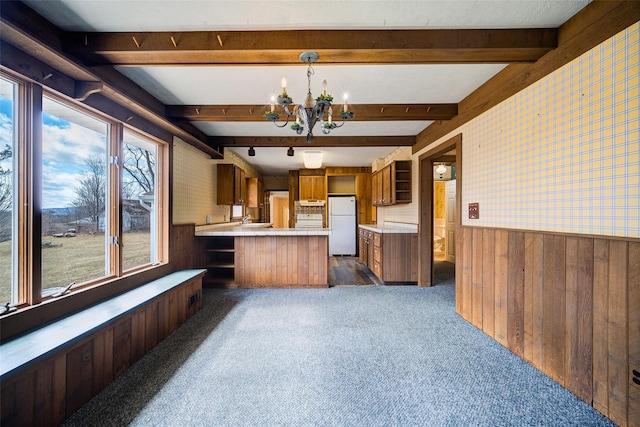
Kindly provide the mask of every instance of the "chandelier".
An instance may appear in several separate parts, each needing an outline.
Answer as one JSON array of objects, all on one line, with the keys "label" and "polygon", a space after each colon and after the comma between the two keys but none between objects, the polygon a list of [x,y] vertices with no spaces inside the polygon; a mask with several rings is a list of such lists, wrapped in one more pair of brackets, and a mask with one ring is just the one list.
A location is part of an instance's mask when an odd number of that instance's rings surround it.
[{"label": "chandelier", "polygon": [[[272,97],[270,111],[265,112],[265,118],[274,122],[277,127],[285,127],[295,115],[295,122],[291,123],[291,128],[300,136],[306,129],[307,133],[306,140],[310,144],[313,140],[313,129],[316,123],[320,122],[321,129],[323,134],[329,134],[333,129],[344,126],[344,121],[354,118],[353,112],[348,111],[347,96],[344,97],[344,103],[338,116],[343,122],[339,125],[333,121],[333,114],[332,107],[333,97],[326,92],[327,81],[323,80],[323,93],[314,100],[311,91],[311,86],[310,79],[314,72],[311,64],[317,61],[319,57],[318,52],[304,52],[300,54],[300,60],[307,64],[308,93],[303,105],[295,105],[292,112],[289,108],[293,101],[286,91],[286,78],[281,79],[282,92],[276,99]],[[275,102],[283,108],[286,115],[286,121],[282,124],[275,123],[281,117],[275,110]],[[325,121],[325,114],[327,118]]]}]

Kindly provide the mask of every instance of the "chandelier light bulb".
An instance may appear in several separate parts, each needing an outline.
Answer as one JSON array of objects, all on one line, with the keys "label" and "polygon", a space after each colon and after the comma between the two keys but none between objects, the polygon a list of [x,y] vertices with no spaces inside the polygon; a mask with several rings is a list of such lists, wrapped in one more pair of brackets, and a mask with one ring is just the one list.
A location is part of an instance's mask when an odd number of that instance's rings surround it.
[{"label": "chandelier light bulb", "polygon": [[282,92],[284,94],[286,94],[286,90],[287,82],[286,78],[283,77],[281,80]]},{"label": "chandelier light bulb", "polygon": [[325,79],[322,84],[323,84],[323,96],[326,96],[327,94],[327,80]]},{"label": "chandelier light bulb", "polygon": [[343,96],[344,103],[343,107],[343,111],[348,111],[348,101],[347,103],[348,98],[348,94],[346,92]]},{"label": "chandelier light bulb", "polygon": [[271,98],[271,102],[270,111],[273,112],[274,112],[275,104],[275,98],[273,95]]}]

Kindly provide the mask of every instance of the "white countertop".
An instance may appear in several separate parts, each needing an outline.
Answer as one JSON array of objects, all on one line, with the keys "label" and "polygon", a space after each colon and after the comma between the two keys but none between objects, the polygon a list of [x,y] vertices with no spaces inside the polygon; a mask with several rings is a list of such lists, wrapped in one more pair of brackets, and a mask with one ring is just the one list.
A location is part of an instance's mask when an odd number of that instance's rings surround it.
[{"label": "white countertop", "polygon": [[378,233],[390,233],[388,234],[397,233],[407,233],[409,234],[418,232],[417,224],[401,223],[390,222],[386,222],[383,224],[360,224],[359,227],[364,229]]},{"label": "white countertop", "polygon": [[331,229],[323,228],[272,228],[272,224],[256,223],[245,224],[235,223],[229,223],[225,224],[216,224],[196,226],[195,236],[203,237],[210,236],[302,236],[312,236],[323,235],[327,236],[331,233]]}]

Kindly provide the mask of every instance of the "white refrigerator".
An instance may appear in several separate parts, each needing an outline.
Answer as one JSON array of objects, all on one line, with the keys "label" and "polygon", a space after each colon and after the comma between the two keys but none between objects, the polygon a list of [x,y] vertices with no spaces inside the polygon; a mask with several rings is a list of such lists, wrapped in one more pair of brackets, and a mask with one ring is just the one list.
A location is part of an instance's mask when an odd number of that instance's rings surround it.
[{"label": "white refrigerator", "polygon": [[356,217],[356,200],[355,196],[335,196],[329,197],[328,210],[328,226],[331,230],[329,237],[329,255],[356,255],[356,249],[357,222]]}]

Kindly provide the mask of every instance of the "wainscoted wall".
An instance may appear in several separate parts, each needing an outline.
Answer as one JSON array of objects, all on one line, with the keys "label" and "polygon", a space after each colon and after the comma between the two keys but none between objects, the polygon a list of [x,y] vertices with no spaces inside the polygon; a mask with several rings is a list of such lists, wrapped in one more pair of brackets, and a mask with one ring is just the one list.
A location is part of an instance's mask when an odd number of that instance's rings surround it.
[{"label": "wainscoted wall", "polygon": [[620,425],[640,426],[640,387],[630,379],[630,371],[640,366],[640,242],[618,239],[462,226],[457,233],[458,247],[463,248],[456,256],[456,310],[460,315]]}]

